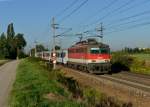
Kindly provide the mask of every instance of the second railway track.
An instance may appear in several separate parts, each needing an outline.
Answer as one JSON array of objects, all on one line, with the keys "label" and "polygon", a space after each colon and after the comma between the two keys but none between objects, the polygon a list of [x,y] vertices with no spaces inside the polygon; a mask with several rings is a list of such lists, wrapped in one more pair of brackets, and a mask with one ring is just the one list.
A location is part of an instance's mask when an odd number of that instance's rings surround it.
[{"label": "second railway track", "polygon": [[150,96],[150,80],[149,75],[148,77],[147,75],[145,79],[143,74],[142,76],[139,74],[131,74],[130,76],[130,73],[121,73],[110,75],[97,75],[88,73],[82,72],[78,70],[75,70],[70,68],[62,67],[61,65],[62,68],[69,69],[74,72],[81,74],[79,75],[90,77],[96,80],[101,81],[109,81],[115,84],[115,83],[119,84],[124,85],[130,88],[133,88],[133,90],[136,90],[149,96]]},{"label": "second railway track", "polygon": [[[119,78],[116,76],[104,75],[100,75],[102,76],[96,76],[102,78],[115,82],[126,85],[130,87],[132,87],[138,89],[142,91],[150,94],[150,85],[148,85],[144,83],[141,82],[141,83],[135,80],[133,80],[130,78],[120,78],[119,76]],[[139,79],[140,81],[140,78]]]},{"label": "second railway track", "polygon": [[120,79],[129,81],[140,84],[148,86],[150,86],[150,76],[147,75],[137,74],[132,73],[128,72],[121,72],[117,74],[113,74],[112,77],[114,77]]}]

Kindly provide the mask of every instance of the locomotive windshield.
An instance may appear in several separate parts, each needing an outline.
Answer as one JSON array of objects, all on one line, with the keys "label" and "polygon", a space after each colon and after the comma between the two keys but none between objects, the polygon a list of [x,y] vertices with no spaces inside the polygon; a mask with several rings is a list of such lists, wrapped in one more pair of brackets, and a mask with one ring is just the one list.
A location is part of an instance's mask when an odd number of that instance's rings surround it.
[{"label": "locomotive windshield", "polygon": [[108,54],[109,53],[109,49],[105,48],[100,48],[100,53],[103,54]]},{"label": "locomotive windshield", "polygon": [[105,48],[91,48],[90,53],[95,54],[108,54],[109,53],[109,49]]},{"label": "locomotive windshield", "polygon": [[91,48],[90,53],[95,54],[99,54],[100,52],[99,48]]}]

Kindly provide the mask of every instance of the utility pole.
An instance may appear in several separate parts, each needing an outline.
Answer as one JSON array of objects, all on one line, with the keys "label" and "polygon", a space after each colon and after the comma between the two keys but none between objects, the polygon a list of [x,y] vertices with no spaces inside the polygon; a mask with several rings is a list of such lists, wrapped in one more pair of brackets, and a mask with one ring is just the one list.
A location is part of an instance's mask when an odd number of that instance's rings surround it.
[{"label": "utility pole", "polygon": [[98,31],[96,32],[100,32],[100,35],[97,35],[101,38],[101,42],[103,42],[103,33],[104,29],[103,24],[103,23],[100,24],[100,28],[95,29]]},{"label": "utility pole", "polygon": [[56,57],[55,44],[56,46],[55,41],[55,36],[56,38],[55,33],[56,26],[55,22],[55,18],[53,16],[51,26],[52,27],[53,37],[53,52],[52,56],[53,60],[53,68],[55,71],[56,67]]},{"label": "utility pole", "polygon": [[29,52],[30,58],[32,55],[32,49],[30,45],[29,47]]},{"label": "utility pole", "polygon": [[19,60],[19,47],[17,47],[17,60]]},{"label": "utility pole", "polygon": [[30,58],[32,55],[32,49],[30,49]]},{"label": "utility pole", "polygon": [[35,41],[35,57],[37,57],[37,41]]}]

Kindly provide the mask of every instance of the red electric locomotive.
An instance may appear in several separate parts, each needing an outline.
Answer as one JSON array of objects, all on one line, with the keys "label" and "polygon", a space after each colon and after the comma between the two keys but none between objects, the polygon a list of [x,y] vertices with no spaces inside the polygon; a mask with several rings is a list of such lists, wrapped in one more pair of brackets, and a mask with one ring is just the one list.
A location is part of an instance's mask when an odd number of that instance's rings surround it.
[{"label": "red electric locomotive", "polygon": [[67,63],[69,67],[70,67],[84,71],[92,73],[108,73],[110,70],[111,65],[110,62],[110,57],[111,59],[110,53],[110,49],[108,45],[98,42],[94,39],[86,39],[88,40],[81,41],[72,46],[68,49],[68,63]]}]

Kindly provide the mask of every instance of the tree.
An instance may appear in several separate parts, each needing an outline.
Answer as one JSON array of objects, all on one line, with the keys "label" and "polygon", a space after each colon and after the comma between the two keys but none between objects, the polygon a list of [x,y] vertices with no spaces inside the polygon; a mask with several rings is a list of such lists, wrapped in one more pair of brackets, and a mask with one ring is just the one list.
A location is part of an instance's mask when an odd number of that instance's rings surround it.
[{"label": "tree", "polygon": [[[61,48],[61,46],[56,45],[55,48],[55,50],[60,50]],[[53,51],[53,48],[50,50]]]},{"label": "tree", "polygon": [[13,25],[13,23],[12,23],[8,25],[7,32],[7,44],[8,54],[9,52],[8,58],[13,59],[17,58],[16,57],[16,55],[17,51],[16,53],[17,48],[15,46],[15,40],[14,42],[15,33]]},{"label": "tree", "polygon": [[14,38],[15,34],[14,30],[13,23],[12,23],[8,25],[7,32],[7,39],[11,39]]},{"label": "tree", "polygon": [[60,46],[56,45],[55,48],[55,50],[60,50],[62,48]]},{"label": "tree", "polygon": [[23,34],[19,33],[15,36],[15,38],[14,39],[16,47],[20,49],[22,49],[26,46],[26,42],[24,36],[23,38]]},{"label": "tree", "polygon": [[37,45],[36,44],[36,48],[37,52],[47,51],[49,49],[47,49],[41,44]]},{"label": "tree", "polygon": [[6,58],[4,57],[8,56],[7,43],[7,41],[5,33],[2,33],[0,37],[0,58]]},{"label": "tree", "polygon": [[[13,23],[12,23],[8,25],[7,32],[7,36],[3,33],[1,34],[0,39],[0,57],[8,58],[11,59],[15,59],[17,55],[17,54],[22,53],[23,56],[23,50],[26,45],[26,42],[23,34],[19,33],[15,36],[15,32],[14,30]],[[18,52],[19,49],[19,53]]]},{"label": "tree", "polygon": [[19,33],[14,37],[15,46],[17,53],[16,51],[17,56],[16,54],[17,58],[19,57],[19,58],[24,56],[24,53],[22,51],[26,45],[26,42],[23,36],[23,34]]},{"label": "tree", "polygon": [[0,37],[0,49],[3,49],[5,47],[7,40],[5,34],[6,33],[2,33]]}]

